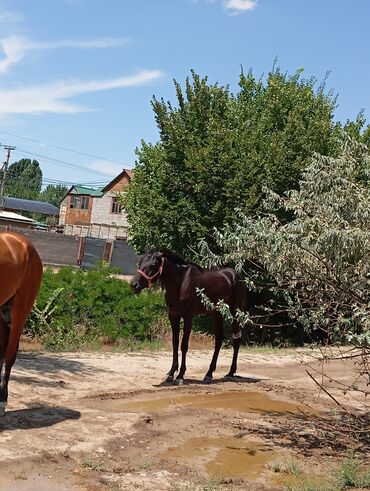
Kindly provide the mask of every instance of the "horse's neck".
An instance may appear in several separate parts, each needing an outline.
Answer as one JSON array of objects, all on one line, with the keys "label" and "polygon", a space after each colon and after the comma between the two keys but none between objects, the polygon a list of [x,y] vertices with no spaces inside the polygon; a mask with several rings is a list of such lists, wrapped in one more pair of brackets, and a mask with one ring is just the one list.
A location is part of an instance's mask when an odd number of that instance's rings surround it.
[{"label": "horse's neck", "polygon": [[167,298],[174,301],[178,299],[180,287],[182,283],[185,274],[188,268],[187,266],[181,265],[173,262],[169,260],[166,260],[164,265],[163,270],[161,277],[161,281],[162,285],[166,290]]}]

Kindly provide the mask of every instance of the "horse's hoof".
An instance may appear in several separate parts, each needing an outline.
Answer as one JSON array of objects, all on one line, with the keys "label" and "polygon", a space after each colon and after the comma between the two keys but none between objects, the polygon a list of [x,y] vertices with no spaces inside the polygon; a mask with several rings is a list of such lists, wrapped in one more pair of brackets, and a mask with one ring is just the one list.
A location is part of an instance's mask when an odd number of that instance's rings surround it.
[{"label": "horse's hoof", "polygon": [[3,417],[5,414],[6,403],[4,402],[0,402],[0,417]]},{"label": "horse's hoof", "polygon": [[206,375],[203,380],[204,383],[209,384],[212,382],[213,378],[212,376]]},{"label": "horse's hoof", "polygon": [[174,378],[173,384],[177,386],[180,386],[184,384],[184,380],[182,379],[180,379],[176,378],[175,380]]},{"label": "horse's hoof", "polygon": [[174,378],[174,376],[172,375],[168,375],[166,379],[166,382],[171,383],[173,382]]},{"label": "horse's hoof", "polygon": [[235,381],[236,378],[235,375],[231,374],[227,374],[226,376],[225,374],[224,380],[231,381]]}]

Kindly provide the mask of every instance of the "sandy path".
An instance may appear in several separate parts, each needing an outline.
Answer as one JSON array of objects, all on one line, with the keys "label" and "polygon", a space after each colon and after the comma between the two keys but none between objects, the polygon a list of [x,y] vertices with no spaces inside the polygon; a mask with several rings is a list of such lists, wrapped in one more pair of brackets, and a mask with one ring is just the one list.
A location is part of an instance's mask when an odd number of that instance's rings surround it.
[{"label": "sandy path", "polygon": [[[211,350],[189,352],[187,376],[189,383],[180,388],[160,386],[171,361],[171,354],[163,352],[139,354],[129,353],[55,354],[24,351],[20,353],[12,374],[9,402],[6,416],[0,420],[0,458],[5,470],[0,476],[0,488],[12,491],[44,490],[68,491],[72,489],[175,489],[173,480],[189,480],[188,471],[169,463],[165,470],[162,465],[153,465],[151,459],[158,460],[153,449],[153,438],[158,438],[158,448],[165,450],[174,442],[173,424],[178,425],[179,438],[201,435],[208,425],[214,425],[214,434],[235,432],[235,426],[246,420],[246,416],[230,411],[204,411],[178,408],[153,416],[145,412],[127,412],[120,410],[111,402],[115,400],[144,399],[197,392],[258,391],[283,400],[308,402],[316,407],[330,407],[333,403],[322,393],[319,400],[317,387],[308,379],[300,360],[311,357],[309,351],[265,352],[256,353],[241,351],[238,371],[244,378],[237,383],[220,381],[208,386],[200,383],[207,369],[211,356]],[[333,364],[326,368],[344,381],[351,378],[353,367]],[[227,373],[231,357],[230,350],[224,350],[220,356],[216,378]],[[266,485],[266,478],[255,482],[264,489],[275,489]],[[258,417],[252,414],[248,420],[253,421]],[[142,458],[140,466],[134,466]],[[199,472],[205,469],[200,465]]]}]

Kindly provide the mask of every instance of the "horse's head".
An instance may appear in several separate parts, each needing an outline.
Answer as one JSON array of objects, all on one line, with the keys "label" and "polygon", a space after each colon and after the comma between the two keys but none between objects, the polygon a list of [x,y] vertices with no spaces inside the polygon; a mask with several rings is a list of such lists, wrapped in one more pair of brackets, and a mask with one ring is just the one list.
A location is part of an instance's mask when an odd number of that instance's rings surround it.
[{"label": "horse's head", "polygon": [[135,293],[139,293],[145,288],[150,288],[153,282],[157,280],[161,275],[164,261],[163,254],[159,252],[155,251],[150,251],[138,258],[138,269],[134,277],[131,282],[131,286]]}]

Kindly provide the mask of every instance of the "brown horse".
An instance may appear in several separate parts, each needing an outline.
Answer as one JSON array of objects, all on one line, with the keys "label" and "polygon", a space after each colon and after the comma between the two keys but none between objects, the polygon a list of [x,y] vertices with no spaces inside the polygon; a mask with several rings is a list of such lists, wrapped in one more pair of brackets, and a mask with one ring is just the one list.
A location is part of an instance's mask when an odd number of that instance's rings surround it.
[{"label": "brown horse", "polygon": [[[0,232],[0,272],[1,276],[0,293],[0,304],[1,308],[0,323],[0,416],[4,415],[8,397],[8,384],[12,367],[15,361],[18,349],[20,337],[23,331],[25,322],[31,310],[40,287],[42,275],[42,265],[40,257],[32,244],[25,236],[11,232]],[[1,380],[2,368],[5,361],[5,368],[4,374]]]},{"label": "brown horse", "polygon": [[[138,294],[145,288],[150,288],[154,281],[159,280],[165,290],[165,298],[168,309],[168,314],[172,329],[173,361],[167,380],[172,381],[175,373],[178,369],[178,354],[180,322],[183,318],[184,326],[181,346],[182,358],[180,370],[174,382],[177,386],[182,384],[186,368],[186,359],[193,316],[211,313],[202,303],[196,289],[202,289],[206,295],[214,304],[221,300],[228,304],[231,314],[235,315],[237,309],[244,310],[246,301],[246,284],[233,268],[211,269],[204,269],[193,263],[185,261],[174,253],[168,251],[164,252],[149,251],[143,256],[139,258],[139,268],[131,283],[132,288]],[[215,335],[215,347],[213,357],[208,372],[203,379],[211,382],[224,336],[224,323],[222,315],[213,310]],[[241,327],[235,320],[232,325],[233,349],[233,358],[229,373],[226,377],[234,378],[237,368],[237,360],[241,337]]]}]

